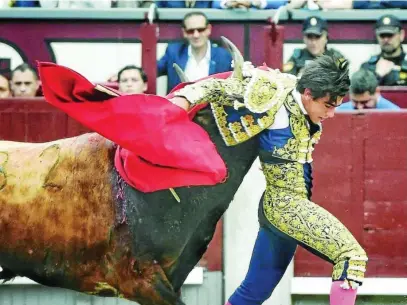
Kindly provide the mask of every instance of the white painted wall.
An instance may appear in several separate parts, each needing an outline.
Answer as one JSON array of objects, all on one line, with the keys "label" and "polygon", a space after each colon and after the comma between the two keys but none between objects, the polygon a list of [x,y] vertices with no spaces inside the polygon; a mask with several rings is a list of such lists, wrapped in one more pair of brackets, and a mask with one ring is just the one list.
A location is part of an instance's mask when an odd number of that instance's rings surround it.
[{"label": "white painted wall", "polygon": [[[231,295],[245,277],[249,264],[252,251],[258,231],[259,227],[257,214],[259,201],[265,188],[265,181],[264,176],[260,170],[260,161],[257,159],[241,185],[225,215],[224,234],[224,250],[225,272],[225,301]],[[264,303],[266,305],[291,305],[291,280],[293,273],[293,264],[291,264],[284,277],[269,300]]]},{"label": "white painted wall", "polygon": [[[141,43],[91,42],[52,42],[51,47],[55,55],[56,61],[58,64],[66,66],[80,73],[93,82],[104,82],[113,75],[117,73],[123,66],[133,64],[141,67]],[[166,95],[167,77],[163,76],[158,78],[157,83],[157,91],[158,95]],[[157,59],[161,58],[164,54],[168,43],[158,43],[157,48]]]},{"label": "white painted wall", "polygon": [[17,51],[11,46],[3,42],[0,42],[0,50],[1,58],[10,58],[11,60],[11,67],[9,68],[13,69],[19,65],[23,63],[23,59]]}]

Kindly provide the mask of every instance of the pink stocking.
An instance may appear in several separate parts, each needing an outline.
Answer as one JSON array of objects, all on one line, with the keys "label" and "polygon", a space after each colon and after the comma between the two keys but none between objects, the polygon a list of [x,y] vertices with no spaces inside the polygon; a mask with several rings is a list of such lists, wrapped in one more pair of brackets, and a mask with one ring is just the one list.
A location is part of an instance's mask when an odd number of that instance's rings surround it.
[{"label": "pink stocking", "polygon": [[334,281],[332,284],[330,294],[330,305],[354,305],[356,299],[357,289],[352,289],[350,286],[348,290],[341,287],[341,285],[345,283],[342,281]]}]

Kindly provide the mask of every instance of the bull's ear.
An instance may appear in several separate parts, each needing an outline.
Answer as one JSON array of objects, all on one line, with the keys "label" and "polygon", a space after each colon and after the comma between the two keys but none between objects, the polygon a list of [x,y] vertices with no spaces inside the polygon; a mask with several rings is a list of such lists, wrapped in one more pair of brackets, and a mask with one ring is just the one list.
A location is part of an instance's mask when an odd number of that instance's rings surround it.
[{"label": "bull's ear", "polygon": [[242,80],[243,78],[243,67],[244,59],[240,51],[230,40],[223,36],[221,36],[221,38],[223,42],[231,54],[234,62],[234,68],[233,72],[232,77]]},{"label": "bull's ear", "polygon": [[189,80],[183,70],[175,63],[174,62],[173,66],[182,83],[189,82]]}]

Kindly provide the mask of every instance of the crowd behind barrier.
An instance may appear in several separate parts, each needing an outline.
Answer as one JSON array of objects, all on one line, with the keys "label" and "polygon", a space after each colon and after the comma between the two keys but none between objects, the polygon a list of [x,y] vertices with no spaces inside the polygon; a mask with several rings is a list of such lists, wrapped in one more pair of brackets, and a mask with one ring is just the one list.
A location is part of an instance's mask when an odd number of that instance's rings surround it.
[{"label": "crowd behind barrier", "polygon": [[147,7],[154,3],[160,8],[193,8],[198,9],[202,8],[225,9],[276,9],[282,6],[288,5],[291,9],[305,9],[310,10],[329,9],[333,10],[338,9],[391,9],[397,8],[402,9],[407,8],[407,4],[405,1],[393,0],[343,0],[339,1],[331,0],[245,0],[200,0],[196,1],[184,0],[98,0],[80,0],[37,0],[0,0],[0,7],[5,8],[9,7],[14,8],[58,8],[62,9],[71,8],[99,9],[120,8],[140,8]]},{"label": "crowd behind barrier", "polygon": [[[33,65],[37,59],[48,61],[66,61],[59,52],[72,47],[68,42],[77,43],[92,41],[126,43],[137,42],[144,29],[143,25],[148,9],[138,9],[112,10],[110,14],[105,10],[96,9],[92,10],[54,9],[41,10],[26,8],[20,8],[17,10],[9,9],[0,10],[0,22],[5,30],[2,39],[5,45],[15,48],[21,59]],[[292,47],[302,46],[301,22],[308,17],[313,15],[323,17],[329,23],[329,45],[343,53],[345,58],[349,58],[352,72],[377,51],[374,33],[374,22],[385,13],[389,13],[400,20],[404,29],[406,17],[402,10],[393,9],[385,10],[341,10],[336,13],[332,10],[324,11],[301,10],[282,11],[279,17],[280,23],[285,27],[284,40],[284,57],[282,61],[287,62],[289,55],[296,51]],[[247,59],[251,60],[255,65],[259,65],[266,61],[264,51],[266,44],[264,27],[268,24],[267,20],[275,14],[275,10],[260,11],[248,10],[243,12],[202,9],[213,26],[211,40],[215,43],[220,43],[219,36],[224,35],[229,37],[239,48]],[[182,41],[181,20],[191,9],[175,9],[159,8],[154,20],[158,37],[158,48],[173,41],[177,42]],[[27,35],[38,38],[34,50],[28,39],[12,37],[11,33],[14,26],[27,31]],[[152,65],[148,63],[146,72],[150,79],[151,86],[148,86],[147,93],[155,93],[155,75],[151,75]],[[46,20],[51,24],[58,24],[54,31],[50,32],[45,28],[35,23],[35,19]],[[85,62],[87,57],[97,58],[99,54],[83,53],[78,55],[73,67],[78,66],[80,61]],[[108,73],[114,74],[125,65],[138,61],[130,58],[131,59]],[[58,20],[73,18],[78,22],[61,25]],[[108,63],[97,67],[102,73],[92,73],[100,75],[112,64]],[[121,20],[120,30],[116,25],[109,26],[105,23],[115,22]],[[99,82],[111,80],[107,75],[102,79],[89,79]],[[99,24],[103,24],[104,29],[99,31],[93,31]],[[16,60],[12,60],[11,67],[16,67]],[[144,48],[145,41],[138,41]],[[113,57],[113,62],[118,60]],[[124,57],[128,57],[129,51]],[[140,53],[134,57],[140,57]],[[350,32],[353,27],[354,33]],[[35,31],[28,34],[30,30]],[[142,64],[145,65],[144,58]],[[132,29],[133,33],[128,32]]]}]

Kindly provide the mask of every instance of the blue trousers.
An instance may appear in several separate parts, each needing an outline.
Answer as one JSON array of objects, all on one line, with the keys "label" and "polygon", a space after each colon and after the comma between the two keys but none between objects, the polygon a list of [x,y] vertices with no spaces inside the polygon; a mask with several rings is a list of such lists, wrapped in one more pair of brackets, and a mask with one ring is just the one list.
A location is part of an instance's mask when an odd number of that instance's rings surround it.
[{"label": "blue trousers", "polygon": [[296,241],[278,232],[266,227],[260,227],[253,251],[248,271],[246,277],[240,286],[236,290],[233,295],[229,298],[229,302],[233,305],[257,305],[261,304],[270,297],[272,293],[284,274],[294,255],[297,245]]}]

